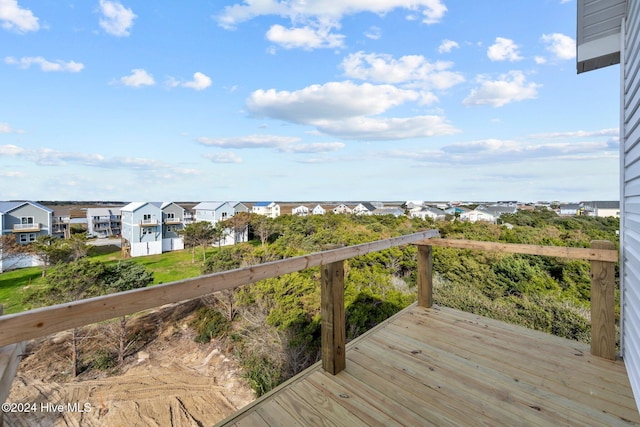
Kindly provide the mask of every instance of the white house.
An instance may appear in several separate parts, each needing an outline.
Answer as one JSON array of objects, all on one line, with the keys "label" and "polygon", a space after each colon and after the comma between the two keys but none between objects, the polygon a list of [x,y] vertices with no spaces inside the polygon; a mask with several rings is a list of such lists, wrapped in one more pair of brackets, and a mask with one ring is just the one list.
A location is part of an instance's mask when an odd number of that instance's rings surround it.
[{"label": "white house", "polygon": [[640,143],[640,134],[637,130],[640,123],[640,99],[637,94],[640,83],[640,63],[637,59],[640,55],[640,11],[637,1],[617,0],[577,0],[577,72],[581,73],[620,63],[621,71],[620,103],[608,108],[620,108],[620,218],[620,332],[620,354],[624,361],[637,405],[640,406],[640,238],[640,169],[637,162]]},{"label": "white house", "polygon": [[133,202],[121,208],[121,219],[123,246],[129,250],[130,256],[134,257],[159,254],[163,252],[162,237],[162,210],[155,204],[148,202]]},{"label": "white house", "polygon": [[372,215],[376,208],[372,203],[364,202],[357,205],[352,209],[352,213],[356,214],[357,215]]},{"label": "white house", "polygon": [[92,237],[105,238],[115,236],[119,236],[121,233],[121,207],[110,207],[108,208],[87,208],[86,212],[87,222],[87,236]]},{"label": "white house", "polygon": [[444,220],[447,214],[442,210],[432,207],[424,207],[419,210],[415,210],[410,212],[410,218],[420,218],[424,220],[428,218],[434,220],[434,221],[439,220]]},{"label": "white house", "polygon": [[559,215],[564,216],[572,216],[579,215],[580,212],[582,208],[583,207],[579,204],[571,203],[573,204],[561,204],[559,207]]},{"label": "white house", "polygon": [[[51,235],[53,224],[53,210],[35,202],[25,201],[10,201],[8,202],[0,202],[0,236],[7,235],[14,235],[18,244],[24,245],[29,244],[37,240],[39,236]],[[21,255],[10,257],[3,257],[0,248],[0,271],[39,265],[38,259],[30,255]]]},{"label": "white house", "polygon": [[326,213],[326,209],[325,209],[319,204],[312,209],[311,214],[316,215],[323,215]]},{"label": "white house", "polygon": [[[213,202],[202,202],[194,206],[193,210],[195,213],[195,222],[205,221],[211,223],[214,227],[218,222],[228,220],[234,216],[237,208],[240,213],[246,206],[237,202],[211,201]],[[217,244],[222,246],[234,244],[236,239],[233,229],[227,229],[223,240]]]},{"label": "white house", "polygon": [[306,216],[309,215],[310,211],[308,207],[304,205],[300,205],[292,209],[292,215],[302,216]]},{"label": "white house", "polygon": [[590,216],[601,217],[613,217],[620,218],[620,201],[591,201],[589,202],[581,202],[584,208],[586,213]]},{"label": "white house", "polygon": [[332,209],[332,212],[335,214],[350,214],[353,212],[352,209],[345,204],[343,203],[340,204]]},{"label": "white house", "polygon": [[517,212],[517,207],[513,206],[506,206],[492,205],[488,206],[484,205],[479,205],[476,209],[461,213],[459,217],[460,220],[473,222],[482,221],[496,223],[499,217],[505,213],[514,214]]},{"label": "white house", "polygon": [[280,206],[274,202],[256,202],[252,207],[252,213],[266,216],[271,218],[275,218],[280,216]]}]

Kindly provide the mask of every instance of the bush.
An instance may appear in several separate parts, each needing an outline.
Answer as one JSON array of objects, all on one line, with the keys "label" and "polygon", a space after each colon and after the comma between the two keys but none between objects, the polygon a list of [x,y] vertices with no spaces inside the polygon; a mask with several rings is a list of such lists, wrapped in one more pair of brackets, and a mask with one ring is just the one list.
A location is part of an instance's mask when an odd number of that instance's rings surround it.
[{"label": "bush", "polygon": [[227,318],[217,310],[206,307],[202,307],[197,311],[196,318],[192,321],[191,325],[196,331],[195,341],[201,343],[209,343],[212,339],[224,336],[229,332],[231,324]]}]

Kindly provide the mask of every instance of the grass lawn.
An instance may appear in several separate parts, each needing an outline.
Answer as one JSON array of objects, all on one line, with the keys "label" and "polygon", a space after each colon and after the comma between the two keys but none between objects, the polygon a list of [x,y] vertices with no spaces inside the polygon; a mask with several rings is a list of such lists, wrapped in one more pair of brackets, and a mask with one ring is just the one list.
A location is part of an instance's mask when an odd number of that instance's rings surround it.
[{"label": "grass lawn", "polygon": [[[192,257],[191,250],[186,250],[167,252],[159,255],[131,258],[131,260],[143,266],[149,271],[153,273],[154,279],[154,284],[168,283],[201,275],[202,261],[202,250],[197,247],[195,255],[195,263],[192,263]],[[23,301],[26,295],[32,290],[43,284],[42,267],[32,267],[0,273],[0,302],[3,306],[5,314],[20,312],[28,308]],[[122,260],[120,248],[113,246],[93,247],[89,257],[94,261],[109,263],[115,263]],[[207,253],[207,259],[219,250],[216,248],[208,248]]]}]

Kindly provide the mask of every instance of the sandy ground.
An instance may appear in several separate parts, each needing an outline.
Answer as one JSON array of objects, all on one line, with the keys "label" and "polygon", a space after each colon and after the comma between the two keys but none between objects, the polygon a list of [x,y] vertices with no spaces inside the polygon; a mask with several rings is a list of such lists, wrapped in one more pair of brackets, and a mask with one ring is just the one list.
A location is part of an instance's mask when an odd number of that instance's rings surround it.
[{"label": "sandy ground", "polygon": [[75,379],[68,379],[69,332],[58,334],[38,343],[31,343],[26,350],[33,353],[24,358],[14,382],[7,403],[13,403],[16,412],[4,413],[4,426],[17,426],[211,426],[255,399],[253,393],[241,376],[238,366],[219,351],[217,343],[201,344],[194,342],[192,329],[188,328],[188,317],[176,320],[176,308],[164,308],[144,317],[135,319],[139,326],[146,328],[157,327],[157,337],[141,350],[127,358],[118,375],[109,376],[99,371],[84,373]]}]

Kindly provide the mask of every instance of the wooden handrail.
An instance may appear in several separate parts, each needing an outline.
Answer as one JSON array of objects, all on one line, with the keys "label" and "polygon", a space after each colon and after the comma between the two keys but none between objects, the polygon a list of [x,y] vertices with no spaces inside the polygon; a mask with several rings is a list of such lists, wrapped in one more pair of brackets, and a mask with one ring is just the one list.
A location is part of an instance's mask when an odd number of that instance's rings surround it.
[{"label": "wooden handrail", "polygon": [[489,251],[537,255],[564,258],[581,259],[593,261],[618,262],[619,257],[618,252],[615,247],[599,248],[594,247],[588,248],[581,248],[537,245],[517,244],[494,242],[477,241],[460,239],[431,239],[414,243],[417,245],[423,245]]},{"label": "wooden handrail", "polygon": [[267,263],[144,288],[45,307],[24,312],[0,317],[0,346],[45,336],[62,331],[157,307],[166,304],[188,300],[210,294],[217,291],[225,290],[309,268],[341,261],[369,253],[404,245],[440,235],[437,230],[429,230],[408,235],[290,258]]},{"label": "wooden handrail", "polygon": [[476,241],[457,239],[430,239],[415,243],[419,247],[418,258],[418,305],[425,307],[432,307],[432,260],[431,247],[436,246],[452,248],[504,252],[567,258],[585,259],[591,261],[591,353],[596,356],[612,360],[616,359],[615,336],[615,263],[620,259],[614,243],[607,241],[591,241],[591,248],[577,248],[531,245]]}]

